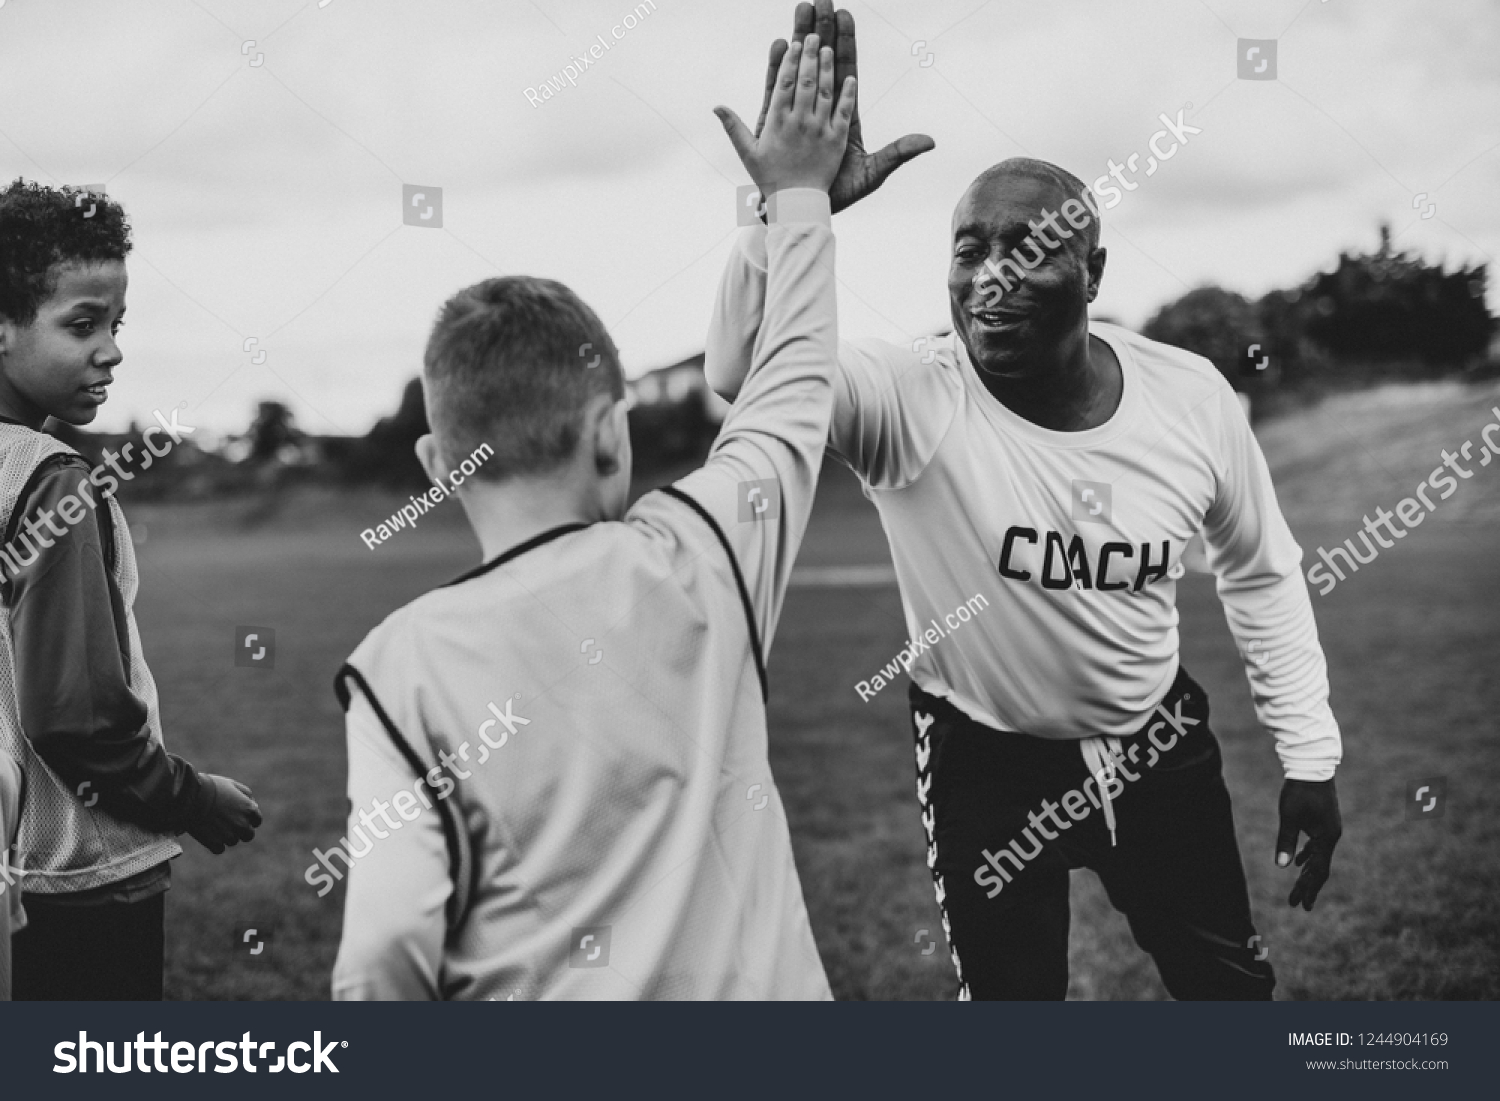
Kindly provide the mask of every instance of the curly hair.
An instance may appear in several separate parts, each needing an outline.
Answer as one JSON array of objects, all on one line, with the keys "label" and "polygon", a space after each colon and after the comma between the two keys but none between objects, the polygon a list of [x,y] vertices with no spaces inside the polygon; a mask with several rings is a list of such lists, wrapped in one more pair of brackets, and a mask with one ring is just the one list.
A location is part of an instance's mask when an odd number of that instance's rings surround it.
[{"label": "curly hair", "polygon": [[23,326],[33,324],[42,303],[56,290],[58,264],[125,259],[132,247],[130,228],[123,208],[102,194],[75,187],[53,188],[19,178],[0,192],[0,316]]}]

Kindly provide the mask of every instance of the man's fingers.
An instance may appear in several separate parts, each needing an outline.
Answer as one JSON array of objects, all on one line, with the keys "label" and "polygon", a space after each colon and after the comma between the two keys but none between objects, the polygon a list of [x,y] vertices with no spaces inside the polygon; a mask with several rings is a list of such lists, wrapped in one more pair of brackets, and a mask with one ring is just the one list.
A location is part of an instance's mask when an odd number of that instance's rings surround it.
[{"label": "man's fingers", "polygon": [[1321,889],[1330,877],[1332,853],[1337,840],[1319,837],[1310,839],[1296,858],[1296,863],[1303,868],[1288,898],[1288,904],[1293,907],[1301,905],[1304,910],[1311,911]]},{"label": "man's fingers", "polygon": [[1297,840],[1300,832],[1297,824],[1286,816],[1282,816],[1275,848],[1275,859],[1278,867],[1286,867],[1291,862],[1292,856],[1296,849]]},{"label": "man's fingers", "polygon": [[832,0],[816,0],[814,12],[814,30],[822,44],[830,47],[834,45],[836,33],[835,27],[836,23],[835,12]]},{"label": "man's fingers", "polygon": [[851,76],[843,82],[838,106],[831,120],[836,134],[842,134],[847,137],[847,133],[852,121],[854,112],[857,102],[857,80]]},{"label": "man's fingers", "polygon": [[788,47],[787,40],[777,39],[770,48],[762,105],[754,133],[758,139],[764,127],[781,64]]},{"label": "man's fingers", "polygon": [[755,150],[755,137],[731,108],[719,106],[714,108],[714,112],[723,125],[730,140],[742,162],[748,167]]},{"label": "man's fingers", "polygon": [[1300,904],[1305,911],[1311,912],[1321,888],[1328,879],[1328,870],[1326,865],[1319,862],[1315,862],[1304,869],[1295,884],[1288,898],[1288,905],[1294,908]]},{"label": "man's fingers", "polygon": [[857,49],[854,16],[846,10],[839,10],[836,14],[834,37],[831,43],[834,47],[836,57],[837,73],[842,86],[842,79],[847,76],[857,76]]},{"label": "man's fingers", "polygon": [[809,34],[814,32],[816,28],[815,17],[815,9],[812,3],[803,2],[798,4],[794,12],[793,41],[800,43]]},{"label": "man's fingers", "polygon": [[889,144],[870,156],[869,172],[874,186],[878,186],[897,168],[908,161],[934,148],[936,143],[929,136],[921,134],[909,134]]}]

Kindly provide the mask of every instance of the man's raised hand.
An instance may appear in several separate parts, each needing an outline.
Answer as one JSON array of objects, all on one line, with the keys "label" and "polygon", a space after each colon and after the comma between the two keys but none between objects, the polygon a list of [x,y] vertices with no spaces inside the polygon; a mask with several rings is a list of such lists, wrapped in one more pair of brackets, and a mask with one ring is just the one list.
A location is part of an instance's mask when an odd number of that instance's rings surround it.
[{"label": "man's raised hand", "polygon": [[754,134],[732,110],[723,106],[714,108],[745,168],[766,198],[780,190],[803,187],[828,191],[843,162],[855,101],[856,81],[852,74],[844,80],[836,107],[834,101],[834,50],[822,46],[815,32],[784,51],[771,86],[760,129]]},{"label": "man's raised hand", "polygon": [[[831,210],[837,212],[851,205],[877,189],[896,168],[934,147],[933,139],[923,134],[909,134],[871,154],[865,152],[857,103],[851,118],[847,148],[837,175],[829,189]],[[816,34],[821,43],[834,42],[836,84],[841,87],[846,77],[857,76],[857,54],[854,18],[848,11],[834,11],[832,0],[818,0],[817,4],[800,3],[795,10],[793,40],[800,43],[810,34]],[[763,128],[779,69],[788,47],[787,41],[778,39],[771,47],[762,111],[755,133],[759,135]]]}]

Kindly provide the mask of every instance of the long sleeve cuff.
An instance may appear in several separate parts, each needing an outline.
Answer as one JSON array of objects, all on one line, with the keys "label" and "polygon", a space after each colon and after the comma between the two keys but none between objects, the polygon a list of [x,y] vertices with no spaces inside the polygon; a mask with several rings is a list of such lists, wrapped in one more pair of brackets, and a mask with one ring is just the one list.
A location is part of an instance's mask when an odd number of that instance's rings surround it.
[{"label": "long sleeve cuff", "polygon": [[813,223],[831,226],[831,207],[828,192],[815,188],[789,188],[773,192],[766,201],[768,224]]}]

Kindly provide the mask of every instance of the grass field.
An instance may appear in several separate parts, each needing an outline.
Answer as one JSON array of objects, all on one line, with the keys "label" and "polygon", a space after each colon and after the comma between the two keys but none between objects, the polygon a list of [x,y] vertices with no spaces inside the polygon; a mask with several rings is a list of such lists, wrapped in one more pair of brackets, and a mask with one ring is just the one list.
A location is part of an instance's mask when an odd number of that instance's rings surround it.
[{"label": "grass field", "polygon": [[[1500,464],[1470,478],[1424,525],[1325,597],[1313,596],[1347,750],[1338,781],[1346,822],[1332,877],[1312,915],[1284,906],[1292,877],[1271,864],[1280,771],[1269,738],[1256,727],[1243,674],[1209,579],[1190,576],[1179,584],[1184,662],[1211,695],[1258,925],[1279,974],[1279,998],[1494,998],[1500,995],[1500,623]],[[373,552],[357,533],[393,510],[387,496],[318,492],[269,501],[132,509],[144,578],[138,613],[171,747],[200,765],[250,782],[268,819],[256,842],[215,859],[190,842],[168,900],[168,997],[323,999],[338,939],[342,891],[320,898],[302,879],[313,846],[328,848],[344,831],[342,719],[330,686],[334,671],[366,631],[394,608],[477,561],[478,549],[451,503]],[[771,655],[773,764],[788,812],[813,928],[839,998],[951,998],[955,985],[927,872],[902,683],[864,704],[852,687],[895,654],[905,634],[894,586],[795,587]],[[1440,459],[1477,435],[1500,396],[1496,388],[1426,387],[1348,395],[1260,429],[1292,526],[1307,555],[1355,534],[1361,513],[1395,506]],[[1164,998],[1158,978],[1090,872],[1073,876],[1072,998]],[[844,470],[830,466],[800,564],[811,567],[889,562],[877,517]],[[1404,812],[1408,780],[1444,775],[1449,797],[1442,818],[1407,822]],[[275,630],[275,669],[236,668],[233,638],[240,624]],[[267,951],[251,958],[236,937],[247,926],[273,930]]]}]

